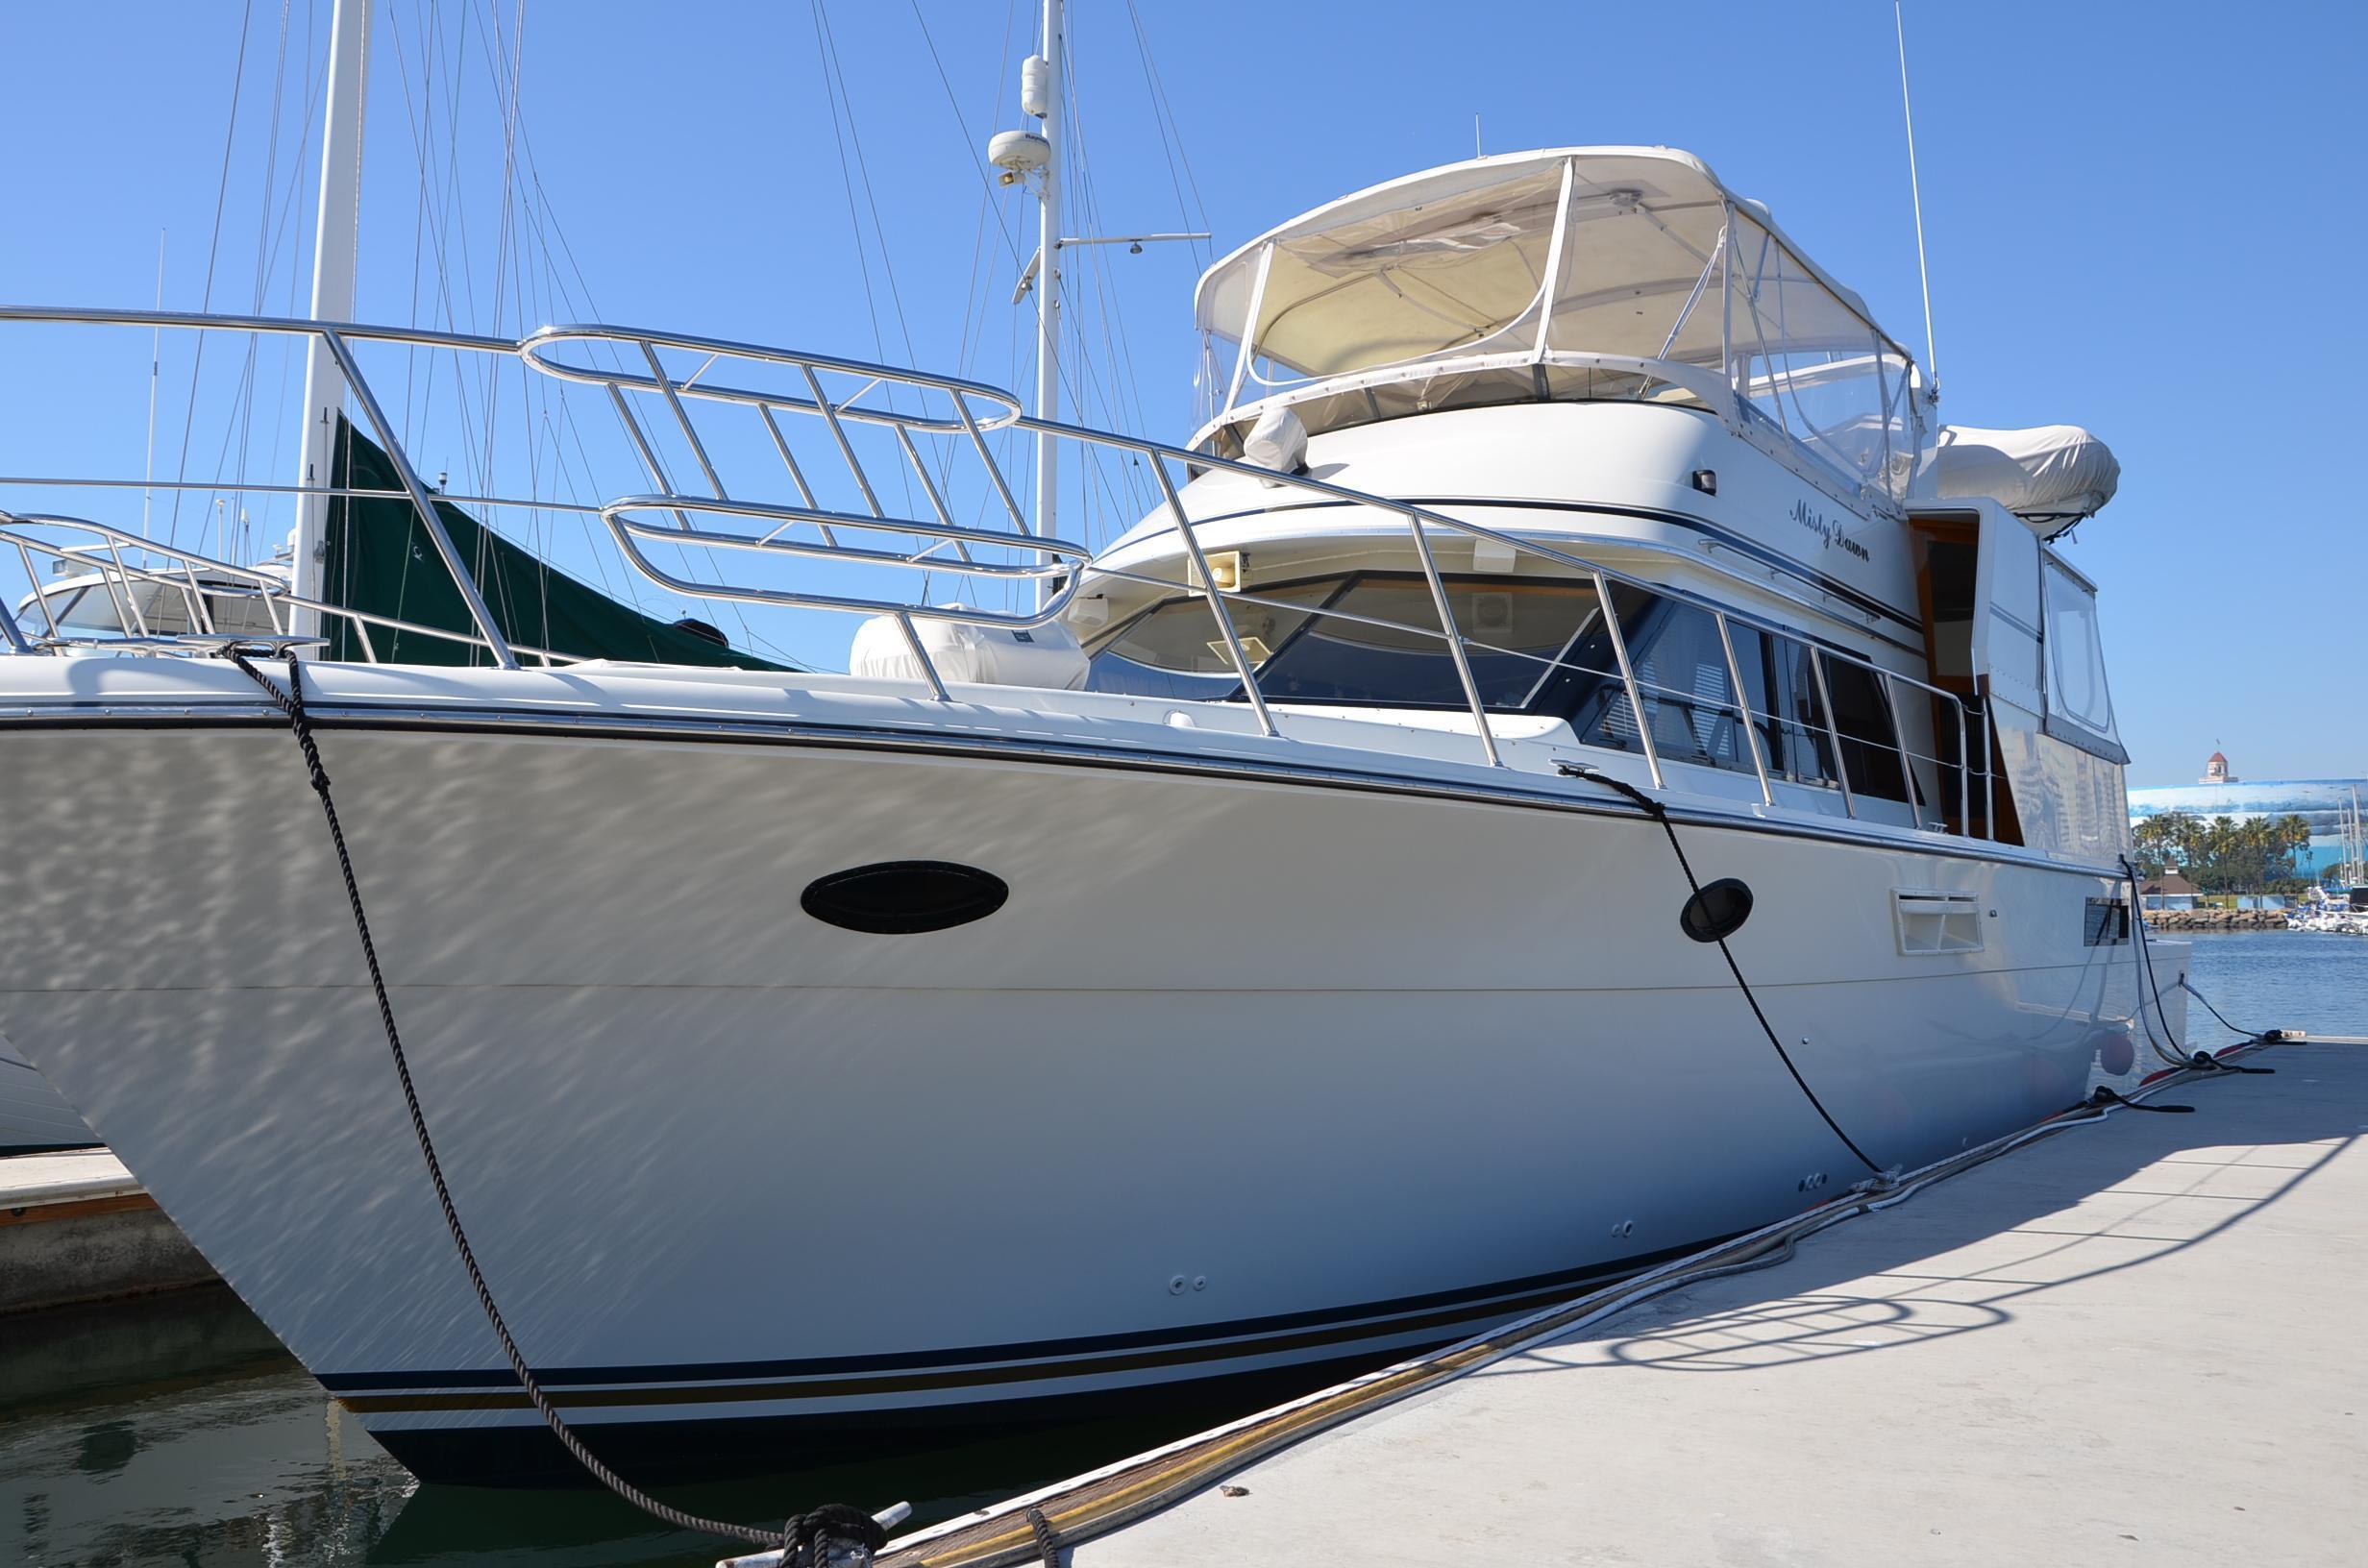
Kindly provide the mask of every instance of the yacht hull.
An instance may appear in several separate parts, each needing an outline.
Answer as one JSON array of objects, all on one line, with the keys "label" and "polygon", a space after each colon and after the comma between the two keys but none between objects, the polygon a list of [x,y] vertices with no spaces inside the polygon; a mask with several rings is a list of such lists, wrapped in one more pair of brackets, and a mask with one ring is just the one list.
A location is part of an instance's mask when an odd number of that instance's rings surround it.
[{"label": "yacht hull", "polygon": [[[616,1458],[891,1441],[1183,1399],[1248,1398],[1459,1337],[1602,1280],[1826,1200],[1867,1173],[1770,1048],[1718,954],[1679,933],[1685,886],[1658,824],[1575,783],[1565,804],[1195,766],[1188,754],[1112,766],[1000,749],[604,730],[584,722],[460,725],[343,714],[321,737],[427,1116],[475,1247],[516,1336],[568,1415]],[[428,1479],[507,1480],[564,1464],[504,1366],[449,1243],[406,1118],[317,810],[284,728],[199,718],[0,732],[13,769],[82,784],[13,804],[0,826],[0,864],[106,822],[110,844],[70,889],[0,901],[0,1027],[72,1098],[227,1281],[404,1462]],[[1876,1164],[1917,1164],[2035,1120],[2144,1070],[2132,947],[2083,944],[2084,902],[2122,892],[2108,876],[2010,856],[1865,841],[1730,817],[1680,824],[1698,874],[1743,878],[1758,903],[1732,947],[1808,1085]],[[826,925],[800,905],[817,876],[900,859],[958,862],[1002,878],[1008,903],[954,930],[878,936]],[[1979,952],[1903,955],[1894,890],[1967,891],[1986,914]]]}]

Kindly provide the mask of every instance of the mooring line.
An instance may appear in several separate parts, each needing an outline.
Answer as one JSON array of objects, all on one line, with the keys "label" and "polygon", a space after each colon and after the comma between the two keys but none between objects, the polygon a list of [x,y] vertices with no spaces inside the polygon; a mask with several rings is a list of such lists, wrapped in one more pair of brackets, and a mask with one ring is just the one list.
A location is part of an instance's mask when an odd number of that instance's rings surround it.
[{"label": "mooring line", "polygon": [[[1837,1137],[1872,1176],[1881,1179],[1891,1172],[1877,1164],[1856,1142],[1822,1103],[1778,1037],[1730,949],[1724,934],[1714,940],[1767,1041],[1808,1102]],[[1665,806],[1636,786],[1583,764],[1566,761],[1557,764],[1561,772],[1610,788],[1633,801],[1662,827],[1692,893],[1697,896],[1703,892],[1670,821]]]},{"label": "mooring line", "polygon": [[[416,1139],[456,1250],[496,1338],[530,1402],[567,1452],[596,1480],[624,1501],[668,1525],[780,1551],[784,1568],[822,1568],[832,1546],[850,1548],[863,1563],[887,1540],[883,1520],[851,1505],[829,1504],[789,1517],[779,1531],[707,1519],[666,1505],[624,1480],[593,1455],[560,1416],[530,1368],[497,1305],[465,1233],[429,1132],[404,1048],[340,820],[302,698],[302,667],[292,646],[278,649],[288,666],[288,686],[284,691],[249,661],[238,646],[225,647],[223,655],[256,682],[287,719],[324,813],[382,1023]],[[886,1522],[897,1522],[910,1510],[900,1505],[886,1513]]]}]

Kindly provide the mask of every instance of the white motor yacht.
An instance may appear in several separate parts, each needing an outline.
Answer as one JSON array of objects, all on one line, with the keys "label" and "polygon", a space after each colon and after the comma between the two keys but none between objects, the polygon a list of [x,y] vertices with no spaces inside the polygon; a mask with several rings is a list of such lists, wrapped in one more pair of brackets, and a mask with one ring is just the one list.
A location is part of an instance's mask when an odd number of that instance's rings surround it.
[{"label": "white motor yacht", "polygon": [[[373,621],[307,580],[260,591],[277,627],[249,659],[338,622],[355,656],[306,658],[300,677],[428,1122],[488,1283],[543,1385],[601,1454],[623,1465],[927,1438],[1178,1399],[1250,1399],[1453,1338],[2135,1083],[2169,1058],[2132,926],[2122,766],[2089,583],[2046,539],[2110,495],[2111,459],[2092,438],[1943,431],[1914,359],[1754,204],[1683,152],[1603,146],[1491,157],[1392,181],[1293,219],[1216,263],[1198,286],[1209,420],[1176,448],[1033,418],[991,386],[813,354],[608,327],[552,328],[515,342],[327,321],[14,308],[0,321],[295,335],[333,357],[332,401],[402,480],[366,502],[415,527],[467,600],[469,667],[376,662]],[[213,632],[82,637],[0,625],[0,760],[16,787],[0,818],[0,1027],[64,1090],[232,1286],[398,1458],[425,1478],[493,1481],[564,1464],[488,1333],[421,1168],[333,852],[286,720]],[[581,506],[648,580],[722,604],[864,615],[845,675],[563,660],[516,637],[450,546],[444,511],[502,500],[429,495],[361,366],[370,345],[481,356],[604,398],[649,461],[649,488]],[[1097,552],[1034,525],[994,458],[1014,440],[1124,459],[1159,492],[1138,526]],[[131,579],[168,581],[186,565],[95,518],[0,514],[0,544],[114,540]],[[916,566],[1020,585],[1007,609],[854,594],[841,573]],[[780,452],[768,490],[728,476],[724,420]],[[911,455],[926,502],[902,515],[863,441]],[[365,491],[313,483],[331,527],[359,526]],[[13,874],[105,828],[70,880]],[[959,520],[947,453],[966,461],[990,523]]]}]

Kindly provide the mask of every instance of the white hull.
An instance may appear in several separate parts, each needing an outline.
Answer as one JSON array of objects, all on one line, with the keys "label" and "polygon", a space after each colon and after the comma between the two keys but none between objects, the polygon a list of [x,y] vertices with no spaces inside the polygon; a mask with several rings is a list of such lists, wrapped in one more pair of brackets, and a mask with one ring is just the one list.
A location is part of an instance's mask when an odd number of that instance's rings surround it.
[{"label": "white hull", "polygon": [[[428,1115],[473,1241],[523,1347],[578,1422],[662,1439],[762,1421],[821,1436],[1048,1412],[1062,1395],[1103,1399],[1444,1341],[1574,1284],[1821,1202],[1866,1174],[1771,1051],[1716,952],[1678,933],[1684,886],[1660,827],[1593,785],[1408,755],[1394,785],[1287,767],[1330,747],[1074,716],[1128,703],[1071,694],[1055,717],[983,701],[950,710],[856,692],[791,693],[791,705],[872,713],[870,730],[774,721],[730,731],[673,723],[630,679],[582,674],[432,678],[539,694],[548,705],[506,728],[428,727],[433,691],[324,714],[327,757]],[[0,899],[0,1026],[71,1094],[177,1222],[290,1348],[415,1470],[478,1478],[542,1453],[440,1225],[380,1035],[335,870],[292,740],[249,703],[247,719],[0,730],[11,772],[87,781],[14,803],[0,825],[1,864],[106,821],[116,853],[89,856],[71,894]],[[1878,1164],[1916,1164],[2045,1115],[2157,1065],[2134,1031],[2134,947],[2083,945],[2084,901],[2127,893],[2114,877],[1936,834],[1800,819],[1672,796],[1696,871],[1748,881],[1759,906],[1732,947],[1809,1086]],[[862,936],[806,917],[799,894],[818,874],[902,858],[964,862],[1008,881],[1009,905],[979,923],[920,936]],[[1904,957],[1892,915],[1895,889],[1968,892],[1984,913],[1980,951]],[[1083,728],[1172,750],[1120,766],[1048,744]],[[634,718],[595,735],[555,724],[554,692]],[[186,665],[140,674],[238,700],[234,672]],[[405,672],[323,670],[357,690],[400,687]]]}]

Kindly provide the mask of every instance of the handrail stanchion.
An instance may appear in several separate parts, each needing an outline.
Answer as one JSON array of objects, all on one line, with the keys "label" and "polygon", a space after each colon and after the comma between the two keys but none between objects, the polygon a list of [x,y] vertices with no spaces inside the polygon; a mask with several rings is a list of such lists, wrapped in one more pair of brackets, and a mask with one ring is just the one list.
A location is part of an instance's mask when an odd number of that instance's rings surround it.
[{"label": "handrail stanchion", "polygon": [[[956,526],[934,481],[929,474],[907,427],[900,423],[893,428],[903,453],[919,478],[925,494],[940,524],[947,527]],[[973,560],[966,544],[958,537],[952,541],[958,558],[967,563]]]},{"label": "handrail stanchion", "polygon": [[1905,740],[1906,729],[1899,707],[1895,686],[1890,673],[1878,667],[1876,673],[1882,682],[1887,707],[1893,723],[1895,747],[1899,753],[1903,773],[1903,782],[1912,813],[1918,816],[1924,803]]},{"label": "handrail stanchion", "polygon": [[727,490],[678,396],[672,379],[664,372],[654,347],[646,338],[639,341],[644,356],[651,368],[654,378],[675,415],[687,442],[703,472],[716,499],[729,499]]},{"label": "handrail stanchion", "polygon": [[[674,487],[660,458],[642,429],[620,386],[611,381],[607,387],[613,408],[635,448],[654,482],[663,492],[673,495]],[[680,528],[688,532],[692,527],[687,510],[675,506],[672,511]]]},{"label": "handrail stanchion", "polygon": [[896,618],[909,648],[914,654],[938,701],[950,702],[950,695],[919,635],[911,614],[905,611],[898,611]]},{"label": "handrail stanchion", "polygon": [[1174,518],[1216,621],[1243,684],[1245,695],[1255,714],[1262,732],[1270,738],[1280,734],[1243,648],[1222,592],[1216,584],[1205,554],[1163,461],[1154,454],[1150,467],[1157,478],[1171,515]]},{"label": "handrail stanchion", "polygon": [[812,365],[800,360],[800,368],[813,395],[818,410],[826,423],[845,461],[875,518],[885,518],[885,513],[846,432],[838,412],[827,397]]},{"label": "handrail stanchion", "polygon": [[1828,680],[1825,674],[1821,652],[1815,644],[1807,644],[1826,731],[1833,747],[1836,773],[1843,795],[1847,815],[1854,819],[1858,816],[1853,790],[1848,776],[1849,769],[1835,718]]},{"label": "handrail stanchion", "polygon": [[107,584],[111,600],[115,607],[119,625],[140,637],[146,637],[145,620],[136,610],[136,596],[129,593],[129,581],[117,543],[111,539],[108,543],[110,555],[115,561],[115,572],[111,575],[103,568],[99,569],[102,580]]},{"label": "handrail stanchion", "polygon": [[1638,728],[1640,740],[1653,786],[1660,790],[1665,786],[1649,721],[1631,664],[1607,577],[1599,568],[1592,572],[1592,579],[1623,683]]},{"label": "handrail stanchion", "polygon": [[1767,766],[1762,755],[1762,738],[1750,711],[1727,619],[1723,613],[1714,613],[1714,619],[1717,627],[1729,675],[1734,691],[1736,710],[1743,731],[1764,804],[1772,807],[1773,799]]},{"label": "handrail stanchion", "polygon": [[1981,718],[1980,728],[1984,742],[1985,817],[1985,837],[1993,842],[1996,838],[1995,807],[1996,780],[1994,775],[1995,760],[1993,755],[1992,729],[1986,710]]},{"label": "handrail stanchion", "polygon": [[956,388],[950,395],[963,428],[970,437],[983,466],[1019,532],[1024,535],[1035,531],[1026,515],[1022,509],[993,455],[986,445],[981,431],[963,393]]},{"label": "handrail stanchion", "polygon": [[[777,421],[772,404],[759,403],[757,409],[803,505],[809,509],[817,508],[816,497]],[[828,525],[817,523],[818,530],[826,544],[836,545],[835,535]]]},{"label": "handrail stanchion", "polygon": [[[40,592],[40,578],[34,565],[30,550],[20,541],[14,541],[28,581],[33,591],[34,601],[41,611],[49,638],[56,639],[61,635],[60,626],[47,596]],[[0,513],[0,519],[12,522],[16,520],[12,514]],[[9,615],[6,604],[0,604],[0,616]],[[9,622],[12,627],[14,623],[12,615]]]},{"label": "handrail stanchion", "polygon": [[324,328],[320,334],[337,360],[350,389],[379,436],[379,441],[395,467],[441,559],[500,668],[512,671],[520,669],[519,661],[494,620],[473,577],[453,542],[434,504],[341,333]]},{"label": "handrail stanchion", "polygon": [[213,635],[216,629],[206,598],[198,584],[191,564],[185,558],[182,563],[184,576],[187,582],[186,595],[190,609],[192,624],[205,635]]},{"label": "handrail stanchion", "polygon": [[1967,707],[1960,700],[1957,704],[1959,727],[1960,823],[1960,831],[1969,838],[1975,834],[1970,814],[1970,779],[1971,775],[1970,732]]},{"label": "handrail stanchion", "polygon": [[1448,649],[1475,723],[1488,767],[1505,767],[1495,743],[1489,719],[1469,664],[1467,644],[1456,624],[1433,552],[1425,536],[1422,519],[1412,510],[1401,513],[1407,520]]}]

